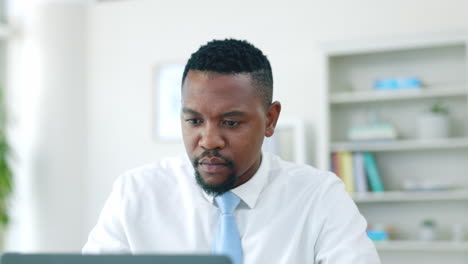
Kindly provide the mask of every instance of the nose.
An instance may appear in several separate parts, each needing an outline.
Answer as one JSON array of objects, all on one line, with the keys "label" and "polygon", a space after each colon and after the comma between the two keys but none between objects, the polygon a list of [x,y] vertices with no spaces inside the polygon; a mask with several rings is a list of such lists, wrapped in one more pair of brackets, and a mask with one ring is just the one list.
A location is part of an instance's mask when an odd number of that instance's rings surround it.
[{"label": "nose", "polygon": [[225,140],[221,133],[220,129],[218,126],[211,124],[207,124],[203,129],[200,140],[199,141],[199,146],[206,150],[208,150],[221,149],[225,147]]}]

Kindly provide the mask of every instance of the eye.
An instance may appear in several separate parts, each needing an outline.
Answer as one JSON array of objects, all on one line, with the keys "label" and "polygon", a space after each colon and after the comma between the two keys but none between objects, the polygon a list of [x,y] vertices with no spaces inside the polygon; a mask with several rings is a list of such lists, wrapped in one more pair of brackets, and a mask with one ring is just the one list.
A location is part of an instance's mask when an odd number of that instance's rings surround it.
[{"label": "eye", "polygon": [[187,119],[185,120],[188,124],[196,126],[197,125],[201,124],[202,121],[199,119],[193,118],[191,119]]},{"label": "eye", "polygon": [[223,125],[227,127],[235,127],[239,125],[241,123],[237,121],[233,121],[225,120],[227,121],[223,121]]}]

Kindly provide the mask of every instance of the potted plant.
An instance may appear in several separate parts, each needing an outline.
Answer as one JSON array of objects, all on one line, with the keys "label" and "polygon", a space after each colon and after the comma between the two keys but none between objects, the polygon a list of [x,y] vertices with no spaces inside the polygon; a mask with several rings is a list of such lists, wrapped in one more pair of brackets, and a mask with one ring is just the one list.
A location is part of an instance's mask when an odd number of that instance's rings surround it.
[{"label": "potted plant", "polygon": [[430,107],[429,111],[421,115],[419,122],[419,138],[424,139],[445,138],[449,136],[449,112],[448,108],[440,103],[435,103]]},{"label": "potted plant", "polygon": [[9,197],[12,192],[12,171],[9,165],[9,160],[10,150],[6,135],[6,127],[7,119],[6,110],[4,106],[3,95],[3,91],[0,87],[0,234],[0,249],[3,249],[3,244],[4,232],[9,222],[9,216],[8,209]]},{"label": "potted plant", "polygon": [[433,220],[429,219],[426,219],[425,221],[424,219],[420,225],[419,236],[420,240],[425,241],[432,241],[436,239],[436,224]]}]

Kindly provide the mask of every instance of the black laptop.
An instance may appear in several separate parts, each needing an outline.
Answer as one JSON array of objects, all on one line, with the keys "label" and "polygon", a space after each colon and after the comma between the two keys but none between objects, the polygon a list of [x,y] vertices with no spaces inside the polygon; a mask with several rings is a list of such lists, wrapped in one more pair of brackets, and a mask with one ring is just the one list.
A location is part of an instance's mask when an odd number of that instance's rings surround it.
[{"label": "black laptop", "polygon": [[130,255],[126,254],[100,255],[64,254],[30,254],[4,253],[1,258],[1,264],[233,264],[227,256],[202,255]]}]

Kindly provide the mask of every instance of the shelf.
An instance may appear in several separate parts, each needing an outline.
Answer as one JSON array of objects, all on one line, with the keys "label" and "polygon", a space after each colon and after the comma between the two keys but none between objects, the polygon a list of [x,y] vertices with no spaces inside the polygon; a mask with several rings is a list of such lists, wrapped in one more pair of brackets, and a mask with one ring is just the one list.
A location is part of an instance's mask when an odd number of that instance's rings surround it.
[{"label": "shelf", "polygon": [[468,200],[468,190],[462,189],[457,190],[441,191],[418,191],[410,192],[400,191],[378,192],[356,193],[352,193],[351,196],[356,203],[369,203],[392,202],[407,202],[430,201],[447,201]]},{"label": "shelf", "polygon": [[433,86],[425,88],[409,90],[383,91],[373,91],[351,92],[332,93],[330,96],[330,104],[347,104],[369,102],[391,101],[398,100],[404,100],[428,98],[453,97],[458,96],[468,96],[468,90],[462,85],[449,85],[442,87]]},{"label": "shelf", "polygon": [[374,152],[395,151],[409,151],[414,150],[437,149],[457,149],[468,148],[468,138],[445,138],[443,139],[419,140],[420,139],[408,140],[398,140],[384,141],[362,142],[337,142],[331,144],[331,151],[335,152],[338,151],[370,151]]},{"label": "shelf", "polygon": [[394,241],[380,241],[375,243],[377,250],[382,251],[418,251],[455,252],[468,252],[468,242],[441,241],[423,242],[425,241],[400,241],[396,240]]},{"label": "shelf", "polygon": [[[331,156],[331,152],[372,152],[382,182],[387,188],[385,192],[349,193],[368,223],[390,227],[390,241],[375,241],[383,263],[464,263],[468,252],[468,238],[460,242],[451,241],[455,222],[466,229],[468,222],[466,206],[468,202],[468,118],[468,76],[466,71],[468,63],[468,42],[465,34],[455,38],[435,37],[429,33],[427,37],[421,38],[410,35],[396,42],[390,39],[383,41],[378,39],[364,40],[356,44],[342,41],[337,49],[328,44],[324,49],[324,55],[321,80],[326,106],[318,135],[319,167],[325,170],[334,169],[342,176],[355,174],[358,170],[367,173],[371,168],[357,155],[351,157]],[[450,110],[450,138],[422,139],[418,136],[422,130],[419,121],[423,114],[438,102]],[[349,130],[371,123],[372,119],[390,123],[397,129],[397,139],[352,141],[347,137]],[[400,78],[406,76],[416,76],[426,85],[420,88],[379,91],[372,86],[377,78]],[[426,219],[437,221],[437,238],[446,239],[428,242],[418,240],[420,223]]]}]

